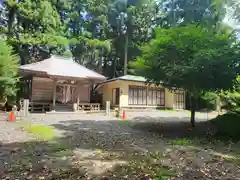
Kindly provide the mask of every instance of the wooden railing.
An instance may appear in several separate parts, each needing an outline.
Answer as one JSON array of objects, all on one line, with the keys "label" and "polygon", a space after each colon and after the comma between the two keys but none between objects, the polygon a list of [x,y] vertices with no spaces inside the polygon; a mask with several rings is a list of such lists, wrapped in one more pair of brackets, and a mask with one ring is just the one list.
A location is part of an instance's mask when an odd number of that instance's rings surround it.
[{"label": "wooden railing", "polygon": [[[51,103],[43,102],[29,102],[29,112],[44,112],[51,111],[52,109],[52,105]],[[100,111],[100,103],[79,103],[78,110],[83,111]]]},{"label": "wooden railing", "polygon": [[30,102],[29,105],[29,112],[44,112],[51,111],[52,107],[52,104],[51,103],[37,102]]},{"label": "wooden railing", "polygon": [[78,110],[82,111],[80,110],[89,111],[100,111],[100,103],[79,103],[79,104]]}]

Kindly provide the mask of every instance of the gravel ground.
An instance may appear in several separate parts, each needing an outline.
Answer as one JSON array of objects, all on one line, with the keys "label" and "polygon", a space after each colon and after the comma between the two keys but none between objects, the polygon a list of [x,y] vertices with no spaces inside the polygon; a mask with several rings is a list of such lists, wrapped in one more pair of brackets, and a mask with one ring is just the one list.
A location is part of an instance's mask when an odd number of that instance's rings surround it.
[{"label": "gravel ground", "polygon": [[[119,118],[116,118],[112,116],[105,116],[104,113],[98,114],[99,113],[93,114],[84,114],[69,113],[71,114],[66,113],[46,114],[40,113],[38,114],[32,114],[27,118],[24,119],[26,120],[35,123],[39,123],[49,125],[71,120],[87,120],[94,121],[119,120]],[[149,111],[134,111],[126,112],[126,119],[138,122],[153,121],[162,123],[163,122],[173,122],[171,121],[178,122],[184,122],[188,123],[189,122],[190,114],[188,111],[178,111],[180,112],[172,111],[162,111],[153,110]],[[210,113],[196,113],[196,122],[208,121],[209,120],[217,116],[218,115],[215,111]]]},{"label": "gravel ground", "polygon": [[1,126],[0,135],[0,143],[3,144],[18,142],[25,142],[29,141],[33,139],[34,138],[30,137],[28,133],[21,130],[17,124],[13,122],[1,121],[0,122],[0,128]]},{"label": "gravel ground", "polygon": [[[226,179],[237,180],[240,176],[240,170],[239,166],[235,164],[235,159],[240,153],[236,156],[232,154],[235,145],[232,144],[229,152],[229,145],[218,143],[213,145],[208,142],[190,149],[187,147],[169,145],[169,142],[183,138],[209,137],[208,133],[212,131],[211,127],[208,123],[207,119],[216,115],[211,113],[205,120],[206,114],[197,114],[197,127],[192,131],[188,118],[189,114],[185,113],[155,112],[127,112],[127,117],[128,121],[120,120],[115,118],[97,114],[88,115],[84,114],[34,114],[23,120],[33,124],[41,124],[53,126],[56,130],[56,140],[47,142],[39,142],[25,132],[21,131],[17,123],[0,122],[0,126],[3,127],[0,133],[2,143],[0,150],[5,153],[0,154],[0,176],[3,179],[37,179],[41,178],[50,179],[95,179],[101,179],[104,175],[106,179],[142,179],[140,176],[148,174],[150,165],[137,173],[131,169],[128,176],[126,176],[126,168],[132,163],[132,158],[139,160],[146,158],[148,153],[157,151],[160,152],[162,158],[159,166],[177,171],[177,175],[172,179],[194,179],[198,180],[203,179]],[[151,170],[156,169],[156,162]],[[144,167],[146,163],[143,164],[138,167]],[[117,170],[114,170],[115,167],[121,167]],[[131,172],[135,172],[131,177]],[[190,144],[192,147],[196,144]]]}]

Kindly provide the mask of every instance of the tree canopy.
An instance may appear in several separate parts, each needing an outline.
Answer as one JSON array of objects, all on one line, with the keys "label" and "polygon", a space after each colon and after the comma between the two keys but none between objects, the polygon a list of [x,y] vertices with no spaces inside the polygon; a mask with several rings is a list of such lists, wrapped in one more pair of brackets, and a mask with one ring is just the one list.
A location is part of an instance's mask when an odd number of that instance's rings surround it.
[{"label": "tree canopy", "polygon": [[[135,68],[137,73],[142,75],[148,78],[150,82],[176,88],[181,88],[189,92],[192,100],[192,116],[194,116],[194,100],[201,91],[213,91],[222,89],[226,90],[233,87],[233,83],[240,71],[240,54],[239,43],[236,39],[236,37],[226,32],[195,25],[189,25],[182,27],[165,29],[159,28],[156,29],[156,37],[149,43],[142,48],[142,56],[139,57],[136,62],[132,63]],[[192,123],[194,126],[194,117],[192,117]]]},{"label": "tree canopy", "polygon": [[[70,0],[65,1],[61,0],[44,0],[40,1],[32,0],[19,1],[9,0],[5,0],[0,7],[1,18],[0,19],[0,32],[6,38],[8,43],[13,47],[14,52],[20,56],[20,63],[23,64],[41,60],[47,57],[51,54],[56,54],[68,56],[72,56],[75,60],[84,65],[103,74],[109,78],[122,75],[125,69],[129,67],[125,64],[131,61],[135,61],[136,57],[140,54],[139,46],[150,41],[154,36],[154,27],[168,28],[174,26],[183,26],[189,23],[198,23],[215,25],[222,21],[225,14],[224,8],[225,1],[221,0],[185,1],[179,0],[173,1],[163,0],[159,1],[149,0],[144,0],[140,1],[130,0],[125,1],[119,0],[82,0],[78,1]],[[231,6],[237,7],[235,1],[231,3],[227,3]],[[238,18],[236,12],[233,17]]]}]

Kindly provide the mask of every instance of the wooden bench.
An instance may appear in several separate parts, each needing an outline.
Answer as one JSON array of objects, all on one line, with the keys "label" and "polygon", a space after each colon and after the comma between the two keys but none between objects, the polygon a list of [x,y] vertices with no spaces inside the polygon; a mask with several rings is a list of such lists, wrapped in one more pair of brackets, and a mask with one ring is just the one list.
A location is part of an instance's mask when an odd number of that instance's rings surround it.
[{"label": "wooden bench", "polygon": [[79,105],[78,110],[91,111],[100,111],[100,103],[79,103]]}]

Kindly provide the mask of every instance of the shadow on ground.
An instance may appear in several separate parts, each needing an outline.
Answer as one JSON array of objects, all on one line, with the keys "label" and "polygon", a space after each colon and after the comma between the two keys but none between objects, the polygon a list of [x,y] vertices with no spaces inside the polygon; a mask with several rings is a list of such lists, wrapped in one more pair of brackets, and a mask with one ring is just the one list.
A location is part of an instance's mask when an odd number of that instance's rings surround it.
[{"label": "shadow on ground", "polygon": [[[211,174],[209,175],[216,178],[216,174],[224,170],[218,166],[219,171],[215,172],[200,172],[199,169],[205,168],[206,162],[196,163],[192,166],[193,162],[183,161],[182,157],[187,160],[190,155],[194,159],[196,154],[193,153],[176,155],[175,159],[164,164],[159,162],[149,169],[150,166],[143,166],[136,173],[136,169],[122,168],[129,165],[131,160],[144,160],[149,151],[157,151],[162,152],[171,146],[172,150],[168,152],[178,154],[178,150],[169,143],[169,141],[181,138],[188,138],[192,139],[201,137],[206,139],[212,137],[214,130],[210,122],[197,122],[196,128],[192,129],[190,123],[177,119],[164,118],[159,121],[159,118],[142,117],[136,118],[130,121],[122,121],[112,120],[104,121],[82,120],[75,120],[61,121],[53,125],[60,135],[54,140],[48,142],[32,141],[21,143],[2,144],[0,158],[0,175],[1,179],[35,179],[44,178],[49,180],[62,179],[90,179],[90,177],[97,179],[142,179],[140,178],[150,179],[149,173],[155,173],[153,177],[159,176],[160,171],[168,171],[165,175],[173,171],[181,172],[182,176],[180,176],[176,179],[192,178],[199,179],[209,177],[205,174]],[[218,142],[219,147],[215,146],[216,143],[210,144],[206,140],[199,145],[204,149],[216,150],[221,154],[227,152],[227,146]],[[226,168],[231,169],[231,173],[228,177],[234,180],[237,172],[234,166],[228,164]],[[220,162],[221,157],[208,158],[208,161],[214,164]],[[174,169],[173,164],[177,165],[179,162],[181,169]],[[165,158],[161,153],[153,159]],[[190,162],[188,170],[182,168],[188,166]],[[217,168],[217,166],[212,165],[212,168]],[[167,158],[173,158],[170,154]],[[203,151],[198,149],[198,152]]]},{"label": "shadow on ground", "polygon": [[168,118],[166,117],[162,118],[160,122],[159,123],[159,118],[145,117],[137,117],[133,120],[138,121],[138,123],[134,124],[134,128],[146,132],[154,132],[160,134],[165,137],[172,138],[193,137],[198,136],[202,136],[206,137],[216,132],[216,130],[212,125],[211,121],[204,121],[200,120],[200,121],[196,120],[196,128],[192,128],[190,125],[190,121],[186,121],[186,118]]}]

